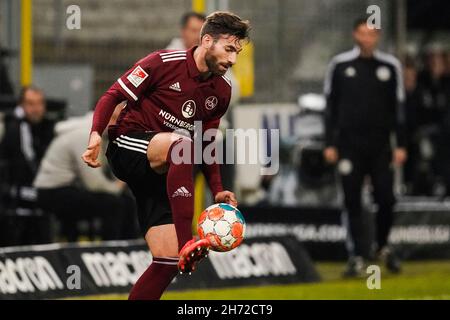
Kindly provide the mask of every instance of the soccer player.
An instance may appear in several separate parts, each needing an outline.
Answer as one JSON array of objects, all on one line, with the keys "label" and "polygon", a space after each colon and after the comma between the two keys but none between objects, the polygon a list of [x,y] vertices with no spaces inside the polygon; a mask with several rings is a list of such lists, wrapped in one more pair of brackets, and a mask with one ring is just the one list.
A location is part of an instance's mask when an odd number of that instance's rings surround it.
[{"label": "soccer player", "polygon": [[[124,100],[129,101],[121,113],[116,124],[108,128],[110,142],[106,154],[112,169],[116,176],[127,183],[134,194],[137,202],[140,227],[153,257],[153,262],[138,280],[131,291],[129,299],[159,299],[163,292],[178,272],[192,272],[199,261],[207,255],[210,244],[206,239],[198,240],[192,237],[192,220],[194,211],[193,182],[193,145],[194,121],[202,121],[203,131],[218,127],[222,115],[226,112],[231,94],[230,82],[224,75],[235,62],[238,54],[242,49],[243,41],[248,41],[249,23],[234,14],[226,12],[215,12],[207,17],[200,34],[200,44],[187,50],[170,51],[164,50],[154,52],[139,61],[114,84],[99,100],[95,109],[89,144],[82,158],[90,167],[97,167],[101,165],[97,159],[100,149],[101,136],[116,105]],[[237,206],[237,201],[233,192],[223,190],[218,163],[203,164],[202,169],[216,202],[224,202]],[[190,132],[190,137],[176,133],[176,129],[184,129]],[[181,156],[185,161],[178,161]]]}]

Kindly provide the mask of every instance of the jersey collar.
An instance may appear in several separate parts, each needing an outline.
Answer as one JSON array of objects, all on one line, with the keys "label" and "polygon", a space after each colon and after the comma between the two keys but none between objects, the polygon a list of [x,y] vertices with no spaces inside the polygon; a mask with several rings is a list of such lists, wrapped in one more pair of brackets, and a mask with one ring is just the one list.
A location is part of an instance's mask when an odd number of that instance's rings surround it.
[{"label": "jersey collar", "polygon": [[193,54],[195,49],[198,47],[196,46],[195,46],[188,50],[187,51],[187,59],[188,73],[191,78],[195,78],[199,82],[201,86],[210,86],[215,87],[214,82],[215,76],[211,74],[207,79],[200,79],[201,74],[196,65]]},{"label": "jersey collar", "polygon": [[191,78],[195,78],[199,76],[200,74],[200,73],[197,67],[194,59],[193,54],[195,50],[198,46],[195,46],[187,50],[187,63],[189,75]]}]

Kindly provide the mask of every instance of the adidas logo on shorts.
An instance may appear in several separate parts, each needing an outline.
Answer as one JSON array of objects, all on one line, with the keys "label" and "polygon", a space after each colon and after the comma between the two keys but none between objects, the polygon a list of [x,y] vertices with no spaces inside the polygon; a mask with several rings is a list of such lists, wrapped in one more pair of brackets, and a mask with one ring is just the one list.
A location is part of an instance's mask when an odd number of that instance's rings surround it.
[{"label": "adidas logo on shorts", "polygon": [[184,197],[190,197],[193,195],[183,186],[177,189],[172,196],[172,198],[175,197],[179,196]]}]

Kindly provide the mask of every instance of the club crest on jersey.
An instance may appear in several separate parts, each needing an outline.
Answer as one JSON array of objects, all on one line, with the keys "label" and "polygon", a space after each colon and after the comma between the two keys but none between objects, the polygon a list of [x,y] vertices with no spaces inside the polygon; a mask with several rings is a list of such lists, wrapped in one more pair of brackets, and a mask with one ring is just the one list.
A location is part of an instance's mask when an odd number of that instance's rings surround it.
[{"label": "club crest on jersey", "polygon": [[391,71],[385,66],[381,66],[377,68],[376,73],[377,78],[381,81],[388,81],[391,77]]},{"label": "club crest on jersey", "polygon": [[142,84],[148,76],[148,74],[144,71],[142,67],[138,66],[132,71],[132,73],[127,76],[127,78],[136,88],[139,87],[140,84]]},{"label": "club crest on jersey", "polygon": [[345,176],[350,174],[353,170],[353,166],[352,162],[348,159],[343,159],[339,161],[338,166],[338,171],[340,174]]},{"label": "club crest on jersey", "polygon": [[345,69],[345,75],[348,77],[355,77],[356,73],[356,69],[354,67],[350,66]]},{"label": "club crest on jersey", "polygon": [[217,106],[218,102],[218,98],[215,96],[210,96],[206,99],[205,103],[205,107],[207,110],[211,110],[215,108]]},{"label": "club crest on jersey", "polygon": [[192,118],[195,114],[196,110],[196,106],[195,101],[191,100],[187,100],[182,106],[182,115],[186,118]]}]

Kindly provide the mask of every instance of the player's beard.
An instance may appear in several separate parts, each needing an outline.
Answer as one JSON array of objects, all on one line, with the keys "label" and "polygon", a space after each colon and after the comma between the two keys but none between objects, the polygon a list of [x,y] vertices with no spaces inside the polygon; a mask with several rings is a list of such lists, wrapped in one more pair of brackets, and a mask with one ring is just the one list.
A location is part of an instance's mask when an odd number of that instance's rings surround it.
[{"label": "player's beard", "polygon": [[[214,47],[212,48],[206,52],[205,57],[205,61],[209,71],[215,75],[217,75],[221,76],[225,74],[230,66],[226,64],[219,63],[217,57],[213,55],[210,51],[211,51],[215,48]],[[227,69],[223,69],[219,68],[222,66],[223,67],[228,67]]]}]

